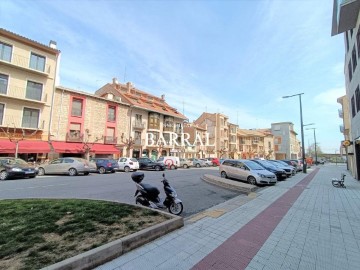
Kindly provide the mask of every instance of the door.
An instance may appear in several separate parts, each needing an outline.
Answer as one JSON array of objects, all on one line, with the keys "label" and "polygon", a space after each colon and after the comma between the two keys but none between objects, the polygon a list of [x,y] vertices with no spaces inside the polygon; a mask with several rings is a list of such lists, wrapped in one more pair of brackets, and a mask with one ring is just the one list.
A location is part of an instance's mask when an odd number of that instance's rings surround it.
[{"label": "door", "polygon": [[237,162],[237,163],[234,169],[235,170],[236,178],[243,181],[247,181],[248,172],[247,168],[245,164],[241,162]]},{"label": "door", "polygon": [[60,170],[61,162],[62,164],[62,159],[57,159],[53,160],[46,168],[45,166],[45,173],[50,174],[58,174]]},{"label": "door", "polygon": [[119,170],[124,170],[125,164],[126,166],[126,160],[128,159],[124,158],[121,158],[118,163],[119,165]]}]

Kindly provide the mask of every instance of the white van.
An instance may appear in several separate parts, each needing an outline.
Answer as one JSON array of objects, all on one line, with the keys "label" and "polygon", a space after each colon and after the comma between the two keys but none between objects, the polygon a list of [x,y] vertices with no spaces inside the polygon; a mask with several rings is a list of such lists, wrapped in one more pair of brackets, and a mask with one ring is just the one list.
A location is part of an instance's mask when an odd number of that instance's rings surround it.
[{"label": "white van", "polygon": [[179,157],[171,156],[162,156],[156,161],[163,164],[168,168],[166,169],[178,169],[176,168],[180,167],[180,161]]}]

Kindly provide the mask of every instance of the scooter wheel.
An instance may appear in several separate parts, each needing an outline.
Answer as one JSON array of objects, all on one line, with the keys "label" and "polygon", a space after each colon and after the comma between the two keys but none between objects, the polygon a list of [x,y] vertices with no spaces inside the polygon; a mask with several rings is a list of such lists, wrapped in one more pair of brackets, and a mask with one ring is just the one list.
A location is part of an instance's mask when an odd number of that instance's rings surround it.
[{"label": "scooter wheel", "polygon": [[168,208],[169,212],[172,214],[176,215],[180,215],[182,213],[183,209],[183,204],[181,202],[177,203],[173,202]]}]

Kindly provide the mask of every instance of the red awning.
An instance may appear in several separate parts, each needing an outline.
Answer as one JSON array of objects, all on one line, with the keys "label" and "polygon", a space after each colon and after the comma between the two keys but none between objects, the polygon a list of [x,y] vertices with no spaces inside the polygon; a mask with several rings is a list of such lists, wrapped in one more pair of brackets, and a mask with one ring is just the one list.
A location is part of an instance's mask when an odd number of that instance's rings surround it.
[{"label": "red awning", "polygon": [[77,143],[59,142],[53,141],[52,144],[53,147],[55,152],[60,153],[84,153],[84,144],[82,143]]},{"label": "red awning", "polygon": [[15,153],[15,143],[11,142],[8,140],[0,140],[0,153]]},{"label": "red awning", "polygon": [[94,144],[91,149],[90,152],[97,154],[119,154],[120,152],[121,151],[114,146],[115,145],[99,144]]},{"label": "red awning", "polygon": [[46,141],[28,140],[22,140],[24,141],[19,141],[18,153],[49,153],[50,151],[50,146],[48,142]]},{"label": "red awning", "polygon": [[[18,153],[49,153],[50,151],[50,147],[48,143],[49,142],[44,141],[34,140],[23,140],[18,142]],[[15,153],[16,143],[9,140],[0,140],[0,153],[10,153],[14,154]]]}]

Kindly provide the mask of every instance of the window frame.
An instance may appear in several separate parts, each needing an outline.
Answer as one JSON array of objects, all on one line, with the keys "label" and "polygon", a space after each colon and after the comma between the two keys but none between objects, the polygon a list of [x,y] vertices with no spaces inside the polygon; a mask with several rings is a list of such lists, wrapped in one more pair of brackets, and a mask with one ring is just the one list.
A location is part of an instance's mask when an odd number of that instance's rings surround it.
[{"label": "window frame", "polygon": [[[81,118],[83,117],[84,103],[84,99],[83,99],[76,97],[72,97],[71,108],[71,117],[76,117]],[[74,114],[74,104],[78,101],[80,101],[81,102],[80,115],[78,115]]]},{"label": "window frame", "polygon": [[356,107],[356,112],[359,112],[360,110],[360,90],[358,85],[355,91]]},{"label": "window frame", "polygon": [[352,117],[353,119],[356,115],[355,100],[354,94],[351,98],[351,105]]},{"label": "window frame", "polygon": [[[11,62],[12,59],[13,47],[12,45],[4,42],[0,41],[0,60],[2,61]],[[10,52],[9,59],[5,59],[4,56],[5,50],[2,48],[5,48],[8,47],[10,48]]]},{"label": "window frame", "polygon": [[[112,105],[108,105],[107,116],[107,122],[116,122],[116,115],[117,111],[116,106]],[[113,119],[110,119],[110,111],[112,111],[112,109],[114,113],[113,114]]]},{"label": "window frame", "polygon": [[5,107],[6,104],[4,103],[0,103],[0,109],[2,105],[2,109],[0,111],[0,125],[3,125],[3,122],[5,114],[5,109],[6,105]]},{"label": "window frame", "polygon": [[[45,86],[41,83],[29,80],[27,80],[26,90],[25,94],[25,98],[28,99],[40,101],[42,100],[43,93],[44,87]],[[40,94],[40,95],[39,99],[31,97],[32,96],[28,96],[28,91],[30,90],[29,85],[29,83],[33,83],[31,84],[37,85],[41,87]],[[36,89],[34,88],[32,89],[38,90],[40,89]]]},{"label": "window frame", "polygon": [[[37,70],[43,72],[45,72],[46,60],[46,56],[44,56],[34,52],[30,52],[29,68],[32,69]],[[43,66],[39,67],[40,64],[39,59],[43,59]],[[35,63],[32,61],[36,61]],[[36,60],[33,60],[34,59]]]},{"label": "window frame", "polygon": [[0,72],[0,76],[2,75],[7,77],[6,88],[4,93],[2,92],[1,91],[1,87],[0,90],[0,94],[4,94],[7,95],[9,86],[9,81],[10,77],[9,74],[1,73]]},{"label": "window frame", "polygon": [[[21,125],[22,128],[30,128],[34,129],[34,128],[38,129],[39,127],[41,113],[40,109],[36,108],[27,107],[23,107],[23,108],[22,112],[23,110]],[[29,120],[30,124],[27,126],[24,125],[25,113],[26,110],[33,112],[36,111],[38,112],[38,114],[36,126],[32,126],[31,124],[31,121],[30,122]],[[31,115],[30,116],[30,120],[31,120]]]},{"label": "window frame", "polygon": [[352,74],[353,76],[352,71],[352,65],[351,60],[350,58],[348,65],[348,69],[349,81],[353,80],[352,79]]},{"label": "window frame", "polygon": [[352,61],[353,73],[355,73],[355,70],[357,66],[357,60],[356,53],[356,49],[355,45],[354,45],[351,56]]}]

